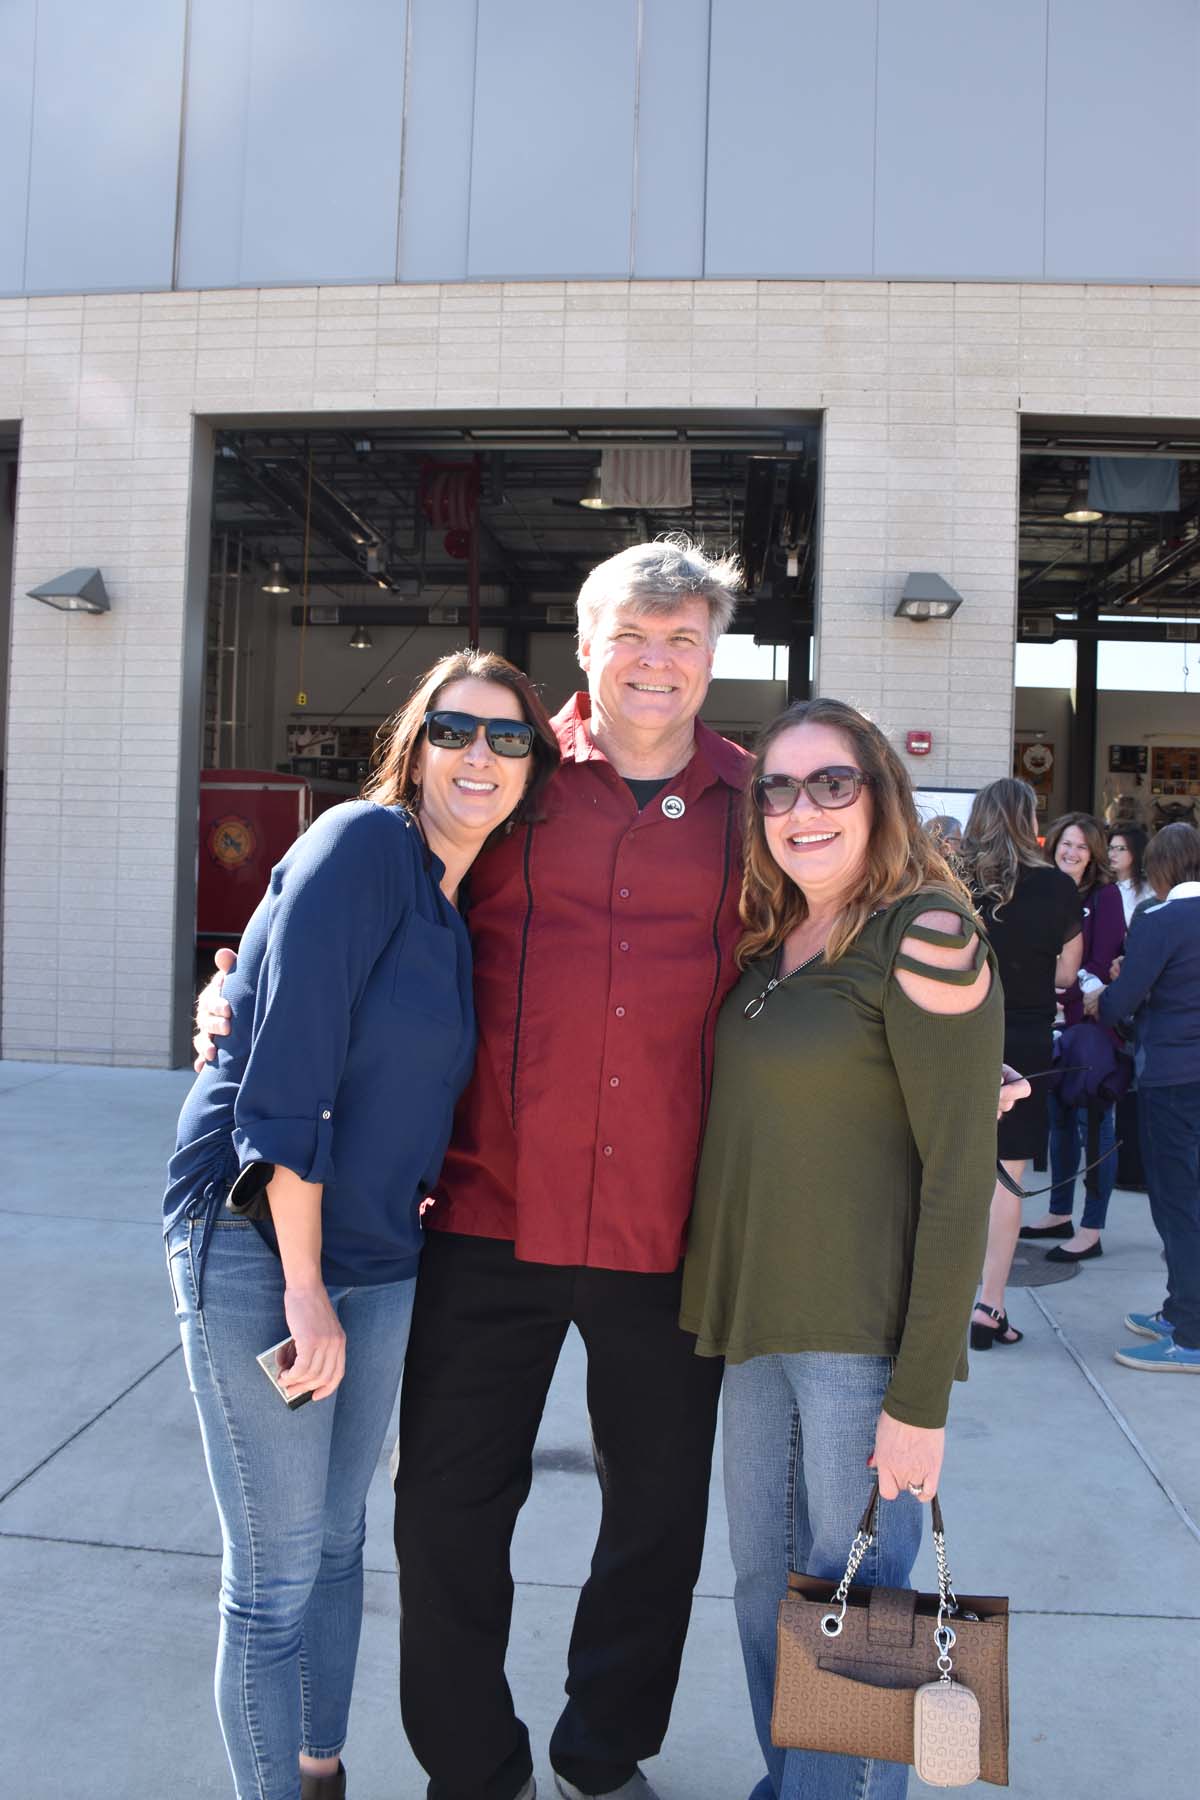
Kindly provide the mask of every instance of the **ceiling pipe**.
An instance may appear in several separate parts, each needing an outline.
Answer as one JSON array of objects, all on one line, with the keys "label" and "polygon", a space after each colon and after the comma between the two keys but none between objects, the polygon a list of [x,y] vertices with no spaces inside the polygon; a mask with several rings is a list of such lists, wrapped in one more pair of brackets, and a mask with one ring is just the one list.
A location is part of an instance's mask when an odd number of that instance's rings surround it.
[{"label": "ceiling pipe", "polygon": [[1036,629],[1025,632],[1023,619],[1019,622],[1018,640],[1039,643],[1096,638],[1116,642],[1200,642],[1200,620],[1169,622],[1129,620],[1051,620],[1053,631],[1045,631],[1047,621],[1044,614],[1025,615],[1036,622]]}]

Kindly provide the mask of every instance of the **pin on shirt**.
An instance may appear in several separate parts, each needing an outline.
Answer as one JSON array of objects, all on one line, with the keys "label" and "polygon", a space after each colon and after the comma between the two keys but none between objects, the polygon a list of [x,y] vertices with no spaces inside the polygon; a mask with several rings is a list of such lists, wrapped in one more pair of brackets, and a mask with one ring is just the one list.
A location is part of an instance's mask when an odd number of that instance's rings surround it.
[{"label": "pin on shirt", "polygon": [[682,817],[687,809],[684,800],[677,795],[669,794],[663,798],[661,805],[663,814],[669,819],[676,820]]}]

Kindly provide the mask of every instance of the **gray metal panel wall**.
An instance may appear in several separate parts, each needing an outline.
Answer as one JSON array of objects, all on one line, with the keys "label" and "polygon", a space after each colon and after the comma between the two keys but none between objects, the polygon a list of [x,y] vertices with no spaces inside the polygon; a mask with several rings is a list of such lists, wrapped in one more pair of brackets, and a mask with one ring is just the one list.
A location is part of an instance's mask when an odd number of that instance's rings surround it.
[{"label": "gray metal panel wall", "polygon": [[406,7],[403,0],[296,0],[193,0],[180,273],[182,285],[306,283],[395,279],[403,109]]},{"label": "gray metal panel wall", "polygon": [[882,5],[879,16],[874,273],[879,276],[950,277],[967,267],[978,277],[1030,278],[1041,275],[1044,156],[1045,56],[1048,0],[1009,0],[997,7],[964,5],[961,0],[906,0],[904,5]]},{"label": "gray metal panel wall", "polygon": [[251,102],[251,37],[253,13],[246,0],[192,0],[189,34],[185,141],[179,245],[179,282],[182,287],[231,287],[241,281],[247,121]]},{"label": "gray metal panel wall", "polygon": [[610,0],[602,7],[593,0],[479,0],[468,273],[481,278],[627,277],[630,268],[637,0]]},{"label": "gray metal panel wall", "polygon": [[478,0],[409,0],[411,61],[404,138],[403,194],[398,269],[401,281],[462,280],[467,274]]},{"label": "gray metal panel wall", "polygon": [[29,154],[33,104],[36,0],[8,0],[0,6],[0,293],[21,291],[24,284],[25,240],[28,209]]},{"label": "gray metal panel wall", "polygon": [[993,7],[957,0],[363,0],[0,0],[0,293],[363,281],[655,277],[835,277],[1200,282],[1200,3],[1186,0],[1015,0]]},{"label": "gray metal panel wall", "polygon": [[835,276],[871,273],[873,224],[876,0],[791,0],[712,0],[712,83],[708,133],[706,274],[710,276]]},{"label": "gray metal panel wall", "polygon": [[24,286],[33,292],[163,288],[171,283],[185,26],[185,0],[38,0]]},{"label": "gray metal panel wall", "polygon": [[1051,0],[1049,51],[1045,275],[1056,280],[1077,279],[1081,272],[1112,280],[1200,280],[1200,113],[1196,97],[1200,30],[1200,8],[1191,0]]},{"label": "gray metal panel wall", "polygon": [[703,275],[706,141],[708,124],[710,0],[645,0],[642,16],[637,113],[635,223],[633,273],[640,277],[674,278]]}]

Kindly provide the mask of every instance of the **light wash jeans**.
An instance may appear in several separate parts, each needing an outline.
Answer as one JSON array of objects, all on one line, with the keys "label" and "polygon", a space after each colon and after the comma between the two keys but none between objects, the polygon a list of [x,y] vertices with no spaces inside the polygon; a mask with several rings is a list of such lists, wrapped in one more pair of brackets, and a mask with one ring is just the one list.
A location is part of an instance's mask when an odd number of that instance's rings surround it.
[{"label": "light wash jeans", "polygon": [[393,1412],[406,1349],[415,1281],[328,1290],[346,1335],[346,1375],[333,1396],[290,1412],[254,1359],[287,1336],[281,1264],[248,1221],[220,1219],[213,1229],[198,1308],[196,1255],[201,1222],[177,1224],[167,1238],[167,1258],[186,1361],[224,1541],[215,1701],[239,1800],[298,1800],[298,1755],[338,1755],[345,1740],[362,1613],[362,1560],[366,1494]]},{"label": "light wash jeans", "polygon": [[[908,1770],[905,1765],[839,1755],[776,1748],[769,1737],[776,1659],[776,1623],[789,1569],[839,1581],[873,1481],[866,1465],[892,1367],[888,1357],[808,1352],[765,1356],[726,1368],[723,1391],[725,1485],[735,1584],[735,1606],[755,1725],[768,1772],[751,1793],[751,1800],[899,1800],[907,1792]],[[906,1494],[893,1502],[880,1502],[877,1537],[855,1580],[862,1585],[908,1586],[923,1527],[921,1504]]]}]

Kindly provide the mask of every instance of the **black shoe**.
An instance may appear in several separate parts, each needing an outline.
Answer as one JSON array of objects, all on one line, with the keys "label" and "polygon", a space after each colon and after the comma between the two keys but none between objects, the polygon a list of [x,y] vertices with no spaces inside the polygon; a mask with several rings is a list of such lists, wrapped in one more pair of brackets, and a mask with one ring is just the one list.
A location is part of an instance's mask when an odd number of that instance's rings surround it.
[{"label": "black shoe", "polygon": [[1053,1238],[1068,1239],[1074,1235],[1074,1226],[1068,1218],[1063,1224],[1045,1227],[1027,1226],[1020,1227],[1019,1238],[1025,1240],[1049,1239]]},{"label": "black shoe", "polygon": [[1046,1261],[1074,1263],[1099,1257],[1103,1254],[1101,1241],[1097,1240],[1095,1244],[1081,1251],[1070,1251],[1060,1244],[1055,1246],[1046,1253]]},{"label": "black shoe", "polygon": [[340,1760],[337,1770],[330,1775],[318,1776],[301,1771],[301,1800],[345,1800],[346,1788],[346,1771]]},{"label": "black shoe", "polygon": [[[1006,1313],[977,1302],[975,1310],[986,1312],[995,1322],[991,1326],[972,1320],[970,1326],[970,1348],[979,1351],[989,1350],[995,1344],[1010,1346],[1021,1341],[1024,1334],[1011,1326]],[[1011,1338],[1005,1335],[1011,1330],[1014,1334]]]}]

